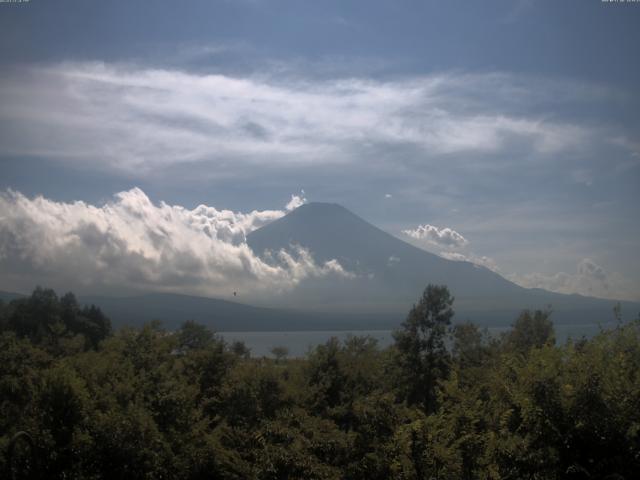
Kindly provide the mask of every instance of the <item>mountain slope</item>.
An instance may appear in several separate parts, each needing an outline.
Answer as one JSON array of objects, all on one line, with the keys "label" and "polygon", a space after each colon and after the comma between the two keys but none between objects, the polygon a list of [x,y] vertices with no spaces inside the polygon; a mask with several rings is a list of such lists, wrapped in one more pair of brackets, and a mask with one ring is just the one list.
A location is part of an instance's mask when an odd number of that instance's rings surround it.
[{"label": "mountain slope", "polygon": [[386,315],[366,316],[351,314],[324,314],[291,310],[263,308],[224,300],[176,294],[155,293],[140,296],[124,297],[83,296],[78,299],[83,304],[93,304],[99,306],[112,321],[114,327],[129,326],[140,326],[146,322],[160,320],[165,328],[174,329],[180,326],[184,321],[193,320],[210,327],[216,331],[287,331],[337,329],[388,328],[391,320]]},{"label": "mountain slope", "polygon": [[[335,259],[347,270],[357,275],[355,279],[341,279],[331,278],[306,280],[293,291],[279,299],[277,305],[325,311],[360,312],[387,312],[396,316],[406,312],[428,283],[447,285],[456,298],[455,308],[458,313],[457,318],[467,318],[481,323],[498,324],[510,323],[522,308],[553,308],[555,321],[566,323],[606,322],[611,320],[614,301],[548,292],[543,290],[522,288],[488,269],[468,262],[451,261],[417,248],[377,228],[339,205],[324,203],[311,203],[302,206],[285,216],[247,235],[247,243],[260,256],[267,250],[275,251],[297,245],[307,248],[318,263]],[[640,309],[638,303],[622,302],[623,310],[628,316],[635,315]]]},{"label": "mountain slope", "polygon": [[22,298],[25,296],[21,294],[13,292],[0,291],[0,300],[6,303],[7,303],[13,300]]},{"label": "mountain slope", "polygon": [[302,206],[281,219],[277,220],[250,234],[247,239],[249,246],[259,254],[267,250],[276,250],[297,244],[309,249],[317,261],[322,262],[337,259],[345,269],[360,276],[368,276],[390,285],[414,285],[428,277],[434,283],[446,283],[451,289],[463,294],[481,295],[498,291],[512,293],[523,289],[486,268],[467,262],[453,262],[415,247],[379,229],[337,204],[311,203]]}]

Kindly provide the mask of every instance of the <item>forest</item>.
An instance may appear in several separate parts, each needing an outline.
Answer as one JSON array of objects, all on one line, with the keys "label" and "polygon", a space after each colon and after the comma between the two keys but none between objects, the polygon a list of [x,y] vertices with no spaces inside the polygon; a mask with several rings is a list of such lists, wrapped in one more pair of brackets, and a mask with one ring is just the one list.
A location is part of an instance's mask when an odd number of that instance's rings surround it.
[{"label": "forest", "polygon": [[274,358],[254,358],[243,343],[229,344],[209,329],[187,319],[177,331],[166,331],[159,322],[113,331],[108,318],[97,307],[80,305],[72,293],[59,296],[50,289],[37,288],[29,297],[0,304],[0,477],[7,478],[96,479],[534,479],[634,479],[640,471],[640,318],[601,332],[593,338],[576,338],[557,345],[550,311],[522,311],[508,332],[494,338],[472,323],[454,323],[454,298],[445,286],[429,285],[394,334],[394,345],[382,349],[369,337],[351,337],[342,343],[334,338],[313,349],[303,358],[289,358],[281,349]]}]

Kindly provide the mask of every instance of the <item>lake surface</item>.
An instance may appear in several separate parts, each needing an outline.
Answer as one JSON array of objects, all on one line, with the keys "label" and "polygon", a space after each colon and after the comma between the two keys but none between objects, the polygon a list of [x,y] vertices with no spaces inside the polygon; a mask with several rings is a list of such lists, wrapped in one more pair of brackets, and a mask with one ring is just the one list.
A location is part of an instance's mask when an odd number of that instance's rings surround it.
[{"label": "lake surface", "polygon": [[[271,356],[270,350],[274,347],[279,346],[286,347],[289,351],[289,357],[302,357],[311,349],[318,345],[323,344],[333,336],[343,341],[350,336],[369,336],[377,340],[379,346],[383,348],[393,344],[392,330],[354,330],[350,331],[307,331],[261,332],[218,332],[228,342],[243,341],[251,351],[253,357]],[[604,324],[554,325],[557,343],[562,344],[569,338],[593,337],[603,329],[609,329],[615,327],[616,323],[608,323]],[[488,327],[487,329],[492,336],[497,336],[511,328],[502,326],[500,327]]]}]

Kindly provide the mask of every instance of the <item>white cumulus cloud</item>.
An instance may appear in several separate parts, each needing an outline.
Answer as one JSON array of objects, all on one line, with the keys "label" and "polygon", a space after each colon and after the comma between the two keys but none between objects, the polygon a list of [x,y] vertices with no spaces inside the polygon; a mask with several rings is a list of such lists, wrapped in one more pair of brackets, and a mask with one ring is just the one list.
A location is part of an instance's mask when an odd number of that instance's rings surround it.
[{"label": "white cumulus cloud", "polygon": [[258,258],[245,242],[246,235],[257,228],[284,215],[283,210],[269,210],[240,213],[201,205],[192,210],[176,205],[152,202],[141,189],[134,189],[116,194],[113,200],[99,207],[80,201],[71,203],[57,202],[41,197],[29,198],[18,192],[9,190],[0,194],[0,260],[2,288],[23,289],[32,288],[34,280],[58,288],[93,290],[124,290],[128,289],[172,291],[225,297],[235,290],[244,293],[249,297],[269,294],[293,288],[304,278],[329,275],[350,276],[335,259],[320,265],[316,263],[308,252],[299,247],[273,253],[269,259]]},{"label": "white cumulus cloud", "polygon": [[292,211],[301,206],[307,202],[307,200],[304,195],[304,190],[302,190],[300,195],[298,195],[292,194],[290,200],[285,207],[286,212]]},{"label": "white cumulus cloud", "polygon": [[436,245],[448,247],[463,247],[468,244],[468,240],[459,233],[451,228],[445,227],[440,228],[429,224],[420,225],[414,229],[410,229],[402,230],[402,233],[416,240],[422,240]]}]

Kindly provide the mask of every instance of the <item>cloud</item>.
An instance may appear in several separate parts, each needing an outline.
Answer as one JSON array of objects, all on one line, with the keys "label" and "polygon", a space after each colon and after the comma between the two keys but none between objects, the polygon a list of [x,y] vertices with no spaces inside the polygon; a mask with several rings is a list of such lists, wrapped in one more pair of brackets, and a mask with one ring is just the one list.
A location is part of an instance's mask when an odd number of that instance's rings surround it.
[{"label": "cloud", "polygon": [[479,256],[472,253],[464,254],[465,253],[445,251],[438,254],[447,259],[455,261],[464,261],[474,263],[474,264],[483,266],[495,272],[500,273],[499,269],[495,260],[487,256]]},{"label": "cloud", "polygon": [[130,289],[172,291],[225,297],[235,290],[250,298],[289,290],[305,278],[330,275],[351,276],[334,260],[318,265],[308,252],[294,245],[289,251],[274,252],[266,259],[257,258],[244,240],[249,232],[286,214],[281,210],[269,210],[240,213],[201,205],[192,210],[177,205],[155,204],[138,188],[116,194],[113,200],[101,206],[95,206],[79,201],[71,203],[56,202],[42,197],[28,198],[20,193],[10,190],[0,194],[0,263],[3,287],[32,288],[34,278],[54,287],[97,291]]},{"label": "cloud", "polygon": [[304,195],[304,190],[302,190],[300,195],[291,195],[291,200],[286,204],[285,209],[287,212],[292,211],[301,206],[307,202],[307,200]]},{"label": "cloud", "polygon": [[594,181],[594,177],[593,173],[587,170],[583,169],[579,169],[571,172],[571,178],[575,183],[582,184],[588,187],[592,186]]},{"label": "cloud", "polygon": [[4,127],[0,133],[0,155],[33,156],[73,163],[86,168],[108,169],[136,177],[164,171],[172,166],[202,162],[209,166],[210,175],[226,175],[249,171],[246,166],[283,167],[354,163],[371,157],[372,152],[402,146],[416,150],[419,157],[458,154],[493,154],[508,151],[518,142],[526,144],[530,151],[547,158],[560,151],[582,149],[591,132],[591,128],[521,111],[519,106],[510,105],[515,90],[524,99],[528,90],[507,75],[469,75],[439,74],[389,81],[353,78],[349,79],[306,80],[269,76],[234,76],[219,74],[204,74],[101,63],[63,63],[42,68],[31,67],[5,75],[0,83],[0,120]]},{"label": "cloud", "polygon": [[451,247],[463,247],[468,244],[468,240],[454,230],[447,227],[441,228],[427,224],[423,225],[420,225],[414,229],[410,229],[402,230],[402,233],[416,240],[423,240],[432,244],[437,245]]},{"label": "cloud", "polygon": [[617,273],[610,274],[592,260],[584,257],[577,265],[575,273],[558,272],[550,275],[541,273],[519,274],[506,275],[509,279],[526,288],[539,288],[566,294],[578,294],[597,297],[619,299],[619,298],[638,299],[638,292],[631,289],[627,280]]},{"label": "cloud", "polygon": [[489,269],[501,275],[503,274],[494,259],[488,256],[476,254],[470,250],[470,242],[458,232],[450,228],[446,227],[440,228],[429,224],[425,224],[412,229],[401,230],[406,235],[412,240],[415,245],[428,251],[436,254],[448,260],[455,261],[469,262]]}]

